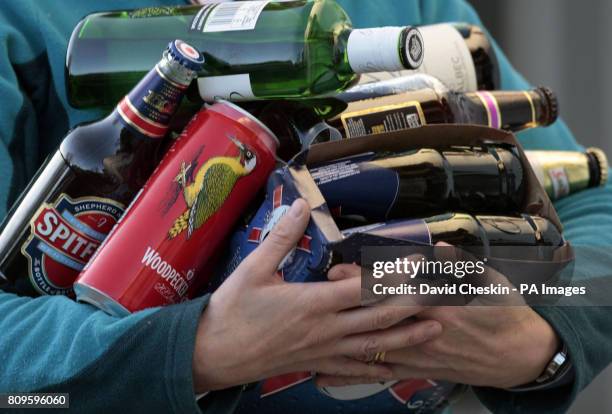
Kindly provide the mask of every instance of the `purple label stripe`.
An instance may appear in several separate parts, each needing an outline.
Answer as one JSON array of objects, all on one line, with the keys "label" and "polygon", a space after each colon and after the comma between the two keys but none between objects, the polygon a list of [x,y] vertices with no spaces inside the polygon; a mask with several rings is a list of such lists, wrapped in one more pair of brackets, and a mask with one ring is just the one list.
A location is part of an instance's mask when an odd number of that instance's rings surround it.
[{"label": "purple label stripe", "polygon": [[489,117],[489,126],[497,129],[501,128],[501,115],[496,99],[490,92],[484,91],[477,92],[477,94],[487,109],[487,113]]}]

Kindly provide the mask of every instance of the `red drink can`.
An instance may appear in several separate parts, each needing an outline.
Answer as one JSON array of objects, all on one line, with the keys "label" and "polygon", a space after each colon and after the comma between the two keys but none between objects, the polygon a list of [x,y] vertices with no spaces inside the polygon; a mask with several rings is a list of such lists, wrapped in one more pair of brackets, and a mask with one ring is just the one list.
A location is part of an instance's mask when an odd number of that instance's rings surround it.
[{"label": "red drink can", "polygon": [[172,146],[125,214],[79,276],[74,286],[78,301],[91,303],[110,314],[120,316],[151,307],[173,304],[189,299],[211,276],[212,266],[225,240],[252,199],[265,184],[276,163],[277,138],[267,127],[249,113],[231,103],[222,101],[202,110],[194,116],[180,136]]}]

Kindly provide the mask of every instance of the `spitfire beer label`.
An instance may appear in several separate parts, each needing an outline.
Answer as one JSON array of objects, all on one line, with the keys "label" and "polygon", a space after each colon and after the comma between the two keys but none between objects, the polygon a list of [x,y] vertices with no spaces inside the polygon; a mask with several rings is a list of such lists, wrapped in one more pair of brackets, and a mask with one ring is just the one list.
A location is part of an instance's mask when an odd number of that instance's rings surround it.
[{"label": "spitfire beer label", "polygon": [[73,200],[63,193],[54,204],[43,204],[31,222],[30,227],[31,234],[20,251],[28,258],[30,280],[37,291],[42,294],[53,295],[59,294],[73,296],[72,287],[74,281],[123,213],[123,208],[120,204],[110,200],[98,198],[81,198]]}]

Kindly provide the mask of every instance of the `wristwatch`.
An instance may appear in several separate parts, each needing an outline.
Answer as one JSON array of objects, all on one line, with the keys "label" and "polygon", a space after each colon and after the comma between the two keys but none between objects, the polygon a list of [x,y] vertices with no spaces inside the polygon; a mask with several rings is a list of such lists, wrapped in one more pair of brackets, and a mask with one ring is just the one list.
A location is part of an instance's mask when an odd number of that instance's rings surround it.
[{"label": "wristwatch", "polygon": [[574,375],[573,367],[568,354],[567,346],[564,343],[561,348],[553,357],[546,367],[542,374],[532,382],[524,385],[515,387],[508,389],[509,391],[518,392],[522,392],[548,389],[553,388],[570,383],[573,379]]},{"label": "wristwatch", "polygon": [[541,384],[551,380],[558,373],[565,363],[570,362],[567,353],[567,348],[564,343],[561,350],[554,355],[552,359],[547,366],[545,370],[535,381],[536,383]]}]

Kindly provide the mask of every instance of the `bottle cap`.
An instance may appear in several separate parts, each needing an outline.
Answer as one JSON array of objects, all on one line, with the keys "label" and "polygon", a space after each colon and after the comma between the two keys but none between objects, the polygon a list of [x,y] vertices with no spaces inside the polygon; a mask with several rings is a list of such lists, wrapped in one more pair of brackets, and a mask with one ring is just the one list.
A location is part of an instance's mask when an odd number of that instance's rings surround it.
[{"label": "bottle cap", "polygon": [[[608,177],[608,171],[609,167],[606,155],[600,148],[591,147],[586,149],[586,154],[591,157],[596,161],[595,166],[589,169],[592,170],[590,175],[591,177],[589,185],[591,187],[599,186],[603,186],[606,184]],[[590,165],[593,163],[589,163]]]},{"label": "bottle cap", "polygon": [[550,88],[544,87],[539,87],[535,90],[543,97],[546,102],[549,111],[543,124],[543,125],[547,126],[553,124],[557,120],[559,113],[559,107],[558,100],[556,95]]},{"label": "bottle cap", "polygon": [[170,42],[168,46],[168,52],[171,57],[185,67],[193,71],[200,71],[204,62],[204,58],[200,52],[195,48],[187,43],[179,39]]},{"label": "bottle cap", "polygon": [[205,60],[202,54],[196,48],[181,40],[178,39],[170,42],[163,54],[163,57],[157,66],[160,71],[172,81],[187,87],[197,75],[202,68]]}]

